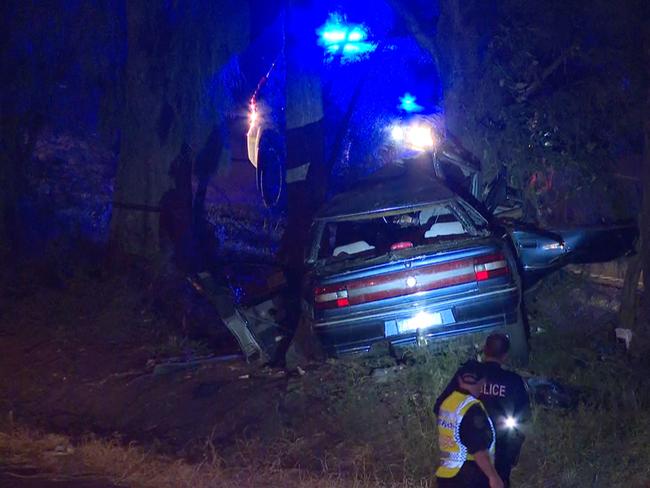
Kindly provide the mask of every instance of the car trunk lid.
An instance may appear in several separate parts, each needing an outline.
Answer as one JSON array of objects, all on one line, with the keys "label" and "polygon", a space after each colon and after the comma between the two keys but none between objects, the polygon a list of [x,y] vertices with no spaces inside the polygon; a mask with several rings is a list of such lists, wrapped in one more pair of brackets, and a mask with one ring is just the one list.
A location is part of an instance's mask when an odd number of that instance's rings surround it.
[{"label": "car trunk lid", "polygon": [[489,283],[493,278],[507,276],[511,273],[507,259],[498,244],[490,244],[454,250],[442,251],[431,255],[419,256],[396,260],[320,277],[313,291],[313,302],[316,310],[339,309],[409,295],[415,296],[459,285],[473,285],[473,289],[484,283]]}]

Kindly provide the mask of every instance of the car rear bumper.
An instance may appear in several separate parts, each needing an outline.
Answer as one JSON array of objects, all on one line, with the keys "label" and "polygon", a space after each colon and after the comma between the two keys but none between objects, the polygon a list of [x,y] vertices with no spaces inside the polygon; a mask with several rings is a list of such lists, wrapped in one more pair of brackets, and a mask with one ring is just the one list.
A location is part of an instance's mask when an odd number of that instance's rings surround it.
[{"label": "car rear bumper", "polygon": [[[370,311],[364,315],[314,323],[313,328],[328,355],[339,356],[350,354],[368,352],[373,344],[382,341],[388,341],[395,346],[403,346],[414,345],[420,342],[437,342],[461,336],[470,335],[502,328],[509,324],[516,322],[519,294],[516,286],[506,287],[442,299],[438,297],[431,300],[414,303],[405,302],[402,306],[380,311]],[[422,313],[430,314],[440,314],[442,324],[405,332],[397,324],[403,323]]]}]

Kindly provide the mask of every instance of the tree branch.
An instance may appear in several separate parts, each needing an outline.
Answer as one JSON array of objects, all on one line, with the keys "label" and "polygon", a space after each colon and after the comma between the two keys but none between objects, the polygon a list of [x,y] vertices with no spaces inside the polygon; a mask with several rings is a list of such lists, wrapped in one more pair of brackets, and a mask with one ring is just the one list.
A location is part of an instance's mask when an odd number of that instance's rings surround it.
[{"label": "tree branch", "polygon": [[520,92],[516,99],[520,103],[525,101],[541,89],[546,79],[547,79],[568,59],[576,54],[578,47],[575,44],[561,53],[561,55],[550,64],[546,68],[536,80],[531,83],[526,84],[518,90]]},{"label": "tree branch", "polygon": [[406,4],[405,0],[388,0],[389,3],[405,23],[418,44],[430,54],[436,66],[436,68],[440,73],[439,51],[433,36],[426,28],[412,10]]}]

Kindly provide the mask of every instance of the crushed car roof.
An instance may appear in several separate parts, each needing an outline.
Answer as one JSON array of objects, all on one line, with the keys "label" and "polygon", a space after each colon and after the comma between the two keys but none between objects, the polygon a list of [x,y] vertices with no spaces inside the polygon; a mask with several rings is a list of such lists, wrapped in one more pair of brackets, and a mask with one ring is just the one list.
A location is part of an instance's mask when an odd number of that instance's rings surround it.
[{"label": "crushed car roof", "polygon": [[458,197],[441,180],[436,177],[432,167],[424,167],[414,164],[396,165],[386,165],[348,191],[336,195],[320,209],[316,216],[316,220],[329,220],[333,219],[386,212],[393,210],[418,207],[451,199]]}]

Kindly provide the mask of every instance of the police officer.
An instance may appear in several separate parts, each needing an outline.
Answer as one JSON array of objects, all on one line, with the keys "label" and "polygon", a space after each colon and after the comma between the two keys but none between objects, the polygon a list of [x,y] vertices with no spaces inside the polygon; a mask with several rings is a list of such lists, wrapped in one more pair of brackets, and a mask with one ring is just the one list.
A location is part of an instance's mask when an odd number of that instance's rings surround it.
[{"label": "police officer", "polygon": [[495,431],[487,412],[478,397],[485,382],[484,365],[474,360],[463,363],[437,401],[433,410],[437,416],[440,457],[440,465],[436,472],[438,488],[503,488],[503,483],[494,467],[495,439]]},{"label": "police officer", "polygon": [[509,481],[511,470],[517,464],[521,448],[525,438],[523,431],[524,425],[530,418],[530,402],[526,384],[520,375],[502,368],[507,359],[510,343],[509,338],[505,334],[497,333],[489,336],[486,340],[483,352],[483,363],[485,367],[486,381],[482,388],[480,398],[488,412],[496,430],[496,448],[495,467],[506,487],[511,486]]}]

